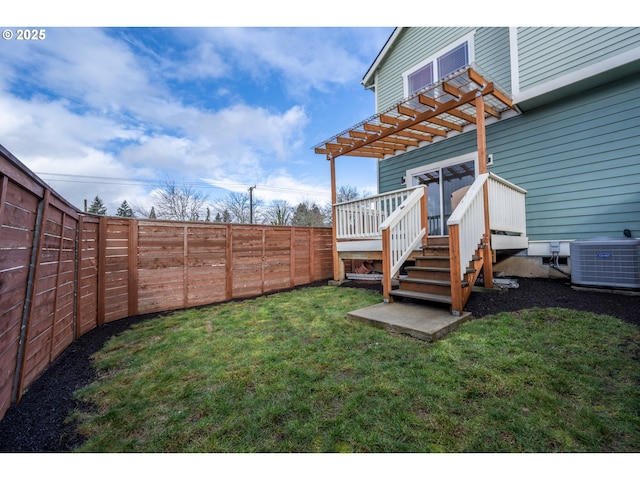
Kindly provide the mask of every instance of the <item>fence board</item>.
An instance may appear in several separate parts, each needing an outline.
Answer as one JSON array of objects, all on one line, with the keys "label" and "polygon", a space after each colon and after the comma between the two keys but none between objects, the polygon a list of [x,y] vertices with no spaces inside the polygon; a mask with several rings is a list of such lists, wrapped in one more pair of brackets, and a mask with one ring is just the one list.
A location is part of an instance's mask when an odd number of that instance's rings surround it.
[{"label": "fence board", "polygon": [[332,276],[331,229],[143,220],[103,217],[82,214],[54,192],[0,145],[0,420],[12,402],[20,401],[21,392],[73,341],[99,325],[137,314],[153,313],[253,296],[288,288]]}]

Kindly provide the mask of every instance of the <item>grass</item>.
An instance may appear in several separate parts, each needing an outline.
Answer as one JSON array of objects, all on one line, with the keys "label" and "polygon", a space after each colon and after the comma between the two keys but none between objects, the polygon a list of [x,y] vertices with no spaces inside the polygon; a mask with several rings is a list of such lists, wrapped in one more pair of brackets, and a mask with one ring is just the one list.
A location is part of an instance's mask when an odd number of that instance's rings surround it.
[{"label": "grass", "polygon": [[100,379],[76,393],[78,398],[92,406],[71,416],[88,440],[79,451],[91,452],[640,452],[640,329],[613,318],[562,309],[529,310],[470,321],[441,341],[426,343],[345,319],[346,312],[382,301],[378,294],[364,290],[326,286],[298,290],[250,300],[179,312],[140,323],[113,339],[94,357]]}]

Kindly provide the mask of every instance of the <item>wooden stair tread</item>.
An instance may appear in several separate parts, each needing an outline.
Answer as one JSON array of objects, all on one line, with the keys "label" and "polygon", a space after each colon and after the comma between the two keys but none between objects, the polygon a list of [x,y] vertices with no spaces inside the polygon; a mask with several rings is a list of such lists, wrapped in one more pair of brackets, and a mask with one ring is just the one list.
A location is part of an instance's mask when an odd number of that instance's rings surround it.
[{"label": "wooden stair tread", "polygon": [[404,270],[409,271],[413,271],[434,272],[450,272],[450,268],[444,267],[427,267],[413,266],[409,266],[404,268]]},{"label": "wooden stair tread", "polygon": [[[400,279],[400,282],[406,282],[419,284],[432,285],[451,286],[451,281],[447,280],[437,280],[418,278],[405,277]],[[466,287],[470,284],[465,281],[461,282],[462,287]]]},{"label": "wooden stair tread", "polygon": [[432,294],[409,291],[400,289],[396,289],[389,292],[390,295],[421,300],[441,303],[450,304],[452,303],[451,296]]}]

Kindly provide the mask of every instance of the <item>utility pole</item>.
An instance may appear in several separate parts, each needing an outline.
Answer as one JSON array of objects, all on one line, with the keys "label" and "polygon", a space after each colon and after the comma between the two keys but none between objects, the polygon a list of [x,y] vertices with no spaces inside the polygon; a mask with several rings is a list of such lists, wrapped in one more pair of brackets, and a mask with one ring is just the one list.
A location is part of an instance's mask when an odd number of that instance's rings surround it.
[{"label": "utility pole", "polygon": [[250,201],[250,224],[253,224],[253,191],[256,187],[256,185],[249,187]]}]

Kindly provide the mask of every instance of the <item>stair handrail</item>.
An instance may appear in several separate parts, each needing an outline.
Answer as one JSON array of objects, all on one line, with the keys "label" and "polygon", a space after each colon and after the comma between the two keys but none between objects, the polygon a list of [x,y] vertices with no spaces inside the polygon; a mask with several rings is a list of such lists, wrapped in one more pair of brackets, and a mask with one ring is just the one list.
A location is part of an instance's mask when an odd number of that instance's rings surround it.
[{"label": "stair handrail", "polygon": [[382,194],[335,204],[335,216],[334,223],[336,227],[336,240],[346,240],[380,238],[380,227],[405,200],[410,196],[413,191],[422,187],[418,186],[396,190]]},{"label": "stair handrail", "polygon": [[[464,277],[467,266],[472,259],[485,233],[485,208],[483,188],[490,175],[486,173],[477,176],[475,180],[447,221],[450,237],[450,242],[453,243],[451,251],[452,258],[458,258],[459,275],[461,281]],[[457,232],[452,236],[452,230]]]},{"label": "stair handrail", "polygon": [[391,279],[400,269],[409,256],[422,242],[423,238],[427,232],[427,219],[426,204],[423,200],[426,196],[426,187],[420,186],[415,188],[413,192],[399,206],[380,226],[382,238],[383,282],[383,290],[385,301],[388,301],[391,288]]},{"label": "stair handrail", "polygon": [[[460,276],[463,277],[468,263],[473,257],[485,233],[485,225],[484,221],[485,211],[489,211],[489,221],[490,229],[517,233],[522,235],[526,234],[525,195],[527,191],[493,173],[489,172],[478,176],[447,221],[449,231],[453,225],[459,225],[459,252]],[[488,206],[485,210],[483,191],[483,187],[486,182],[488,187]]]}]

